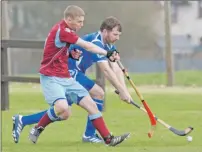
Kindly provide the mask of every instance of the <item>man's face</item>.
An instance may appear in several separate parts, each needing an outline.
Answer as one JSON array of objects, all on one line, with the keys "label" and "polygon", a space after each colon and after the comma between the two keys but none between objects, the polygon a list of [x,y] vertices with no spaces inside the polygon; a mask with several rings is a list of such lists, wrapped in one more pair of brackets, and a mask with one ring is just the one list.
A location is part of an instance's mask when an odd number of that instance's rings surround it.
[{"label": "man's face", "polygon": [[107,31],[106,38],[106,42],[109,43],[114,43],[118,40],[119,40],[121,33],[118,29],[118,27],[115,27],[111,30],[113,31]]},{"label": "man's face", "polygon": [[69,19],[69,26],[73,29],[71,30],[78,31],[83,27],[84,20],[84,16],[76,16],[78,17],[70,18]]}]

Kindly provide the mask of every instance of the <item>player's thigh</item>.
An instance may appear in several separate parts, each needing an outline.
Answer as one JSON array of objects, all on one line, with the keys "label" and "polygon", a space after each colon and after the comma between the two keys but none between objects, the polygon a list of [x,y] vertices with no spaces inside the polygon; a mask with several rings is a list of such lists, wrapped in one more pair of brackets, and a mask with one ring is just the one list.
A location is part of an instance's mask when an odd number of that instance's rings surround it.
[{"label": "player's thigh", "polygon": [[56,77],[52,77],[41,75],[40,76],[40,81],[42,89],[45,99],[50,106],[51,104],[51,106],[55,104],[55,102],[61,103],[61,105],[65,105],[66,98],[65,93],[65,87],[63,86],[59,83],[58,82],[55,78]]},{"label": "player's thigh", "polygon": [[57,99],[57,103],[56,101],[54,105],[55,111],[56,111],[58,116],[60,116],[60,118],[64,119],[62,120],[68,119],[71,115],[71,108],[69,107],[72,107],[67,104],[67,100],[65,99],[59,99],[58,101]]}]

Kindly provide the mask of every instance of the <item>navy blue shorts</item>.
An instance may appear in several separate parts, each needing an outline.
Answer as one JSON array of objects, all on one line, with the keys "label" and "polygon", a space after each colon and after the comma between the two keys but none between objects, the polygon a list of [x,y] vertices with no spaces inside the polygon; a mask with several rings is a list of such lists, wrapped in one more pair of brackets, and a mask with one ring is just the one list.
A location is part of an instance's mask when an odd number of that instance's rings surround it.
[{"label": "navy blue shorts", "polygon": [[69,70],[72,77],[88,91],[90,91],[93,87],[95,84],[95,82],[89,78],[83,73],[78,71],[79,70]]}]

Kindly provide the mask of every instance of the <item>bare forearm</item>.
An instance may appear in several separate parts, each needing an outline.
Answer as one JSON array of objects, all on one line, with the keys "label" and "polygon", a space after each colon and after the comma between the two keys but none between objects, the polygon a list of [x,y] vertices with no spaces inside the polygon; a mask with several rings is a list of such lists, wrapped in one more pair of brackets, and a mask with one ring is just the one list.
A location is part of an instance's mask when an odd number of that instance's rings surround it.
[{"label": "bare forearm", "polygon": [[79,38],[76,44],[82,47],[87,50],[87,51],[92,52],[96,54],[105,55],[106,56],[107,55],[107,51],[90,42],[85,41]]},{"label": "bare forearm", "polygon": [[123,86],[126,87],[124,76],[123,72],[121,70],[119,71],[113,71],[115,72],[118,79]]},{"label": "bare forearm", "polygon": [[115,88],[119,91],[124,91],[124,87],[122,85],[114,72],[110,69],[106,69],[103,71],[105,76]]},{"label": "bare forearm", "polygon": [[127,88],[126,85],[123,72],[122,71],[116,62],[112,62],[114,63],[110,62],[110,64],[112,68],[112,69],[116,75],[116,76],[123,87],[124,86],[126,88]]},{"label": "bare forearm", "polygon": [[116,75],[109,65],[109,63],[107,62],[99,62],[98,64],[101,70],[104,74],[105,76],[110,82],[120,93],[120,95],[119,93],[121,99],[128,102],[128,103],[130,102],[130,98],[131,98],[129,93],[128,92],[122,84],[121,84]]},{"label": "bare forearm", "polygon": [[107,51],[99,47],[92,43],[88,42],[88,46],[85,48],[89,51],[97,54],[105,55],[106,56],[107,55]]}]

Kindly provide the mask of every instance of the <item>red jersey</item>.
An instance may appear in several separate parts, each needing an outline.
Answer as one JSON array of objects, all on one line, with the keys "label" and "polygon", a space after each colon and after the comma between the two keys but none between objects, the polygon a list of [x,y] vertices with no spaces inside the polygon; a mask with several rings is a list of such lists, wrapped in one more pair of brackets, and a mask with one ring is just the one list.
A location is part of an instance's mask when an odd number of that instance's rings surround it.
[{"label": "red jersey", "polygon": [[50,76],[65,77],[69,78],[70,76],[70,74],[68,70],[68,66],[67,64],[69,53],[68,54],[68,49],[70,45],[76,43],[79,37],[77,36],[75,32],[70,29],[64,20],[61,21],[53,26],[46,40],[44,47],[44,51],[43,58],[41,63],[40,70],[39,72],[44,75]]}]

